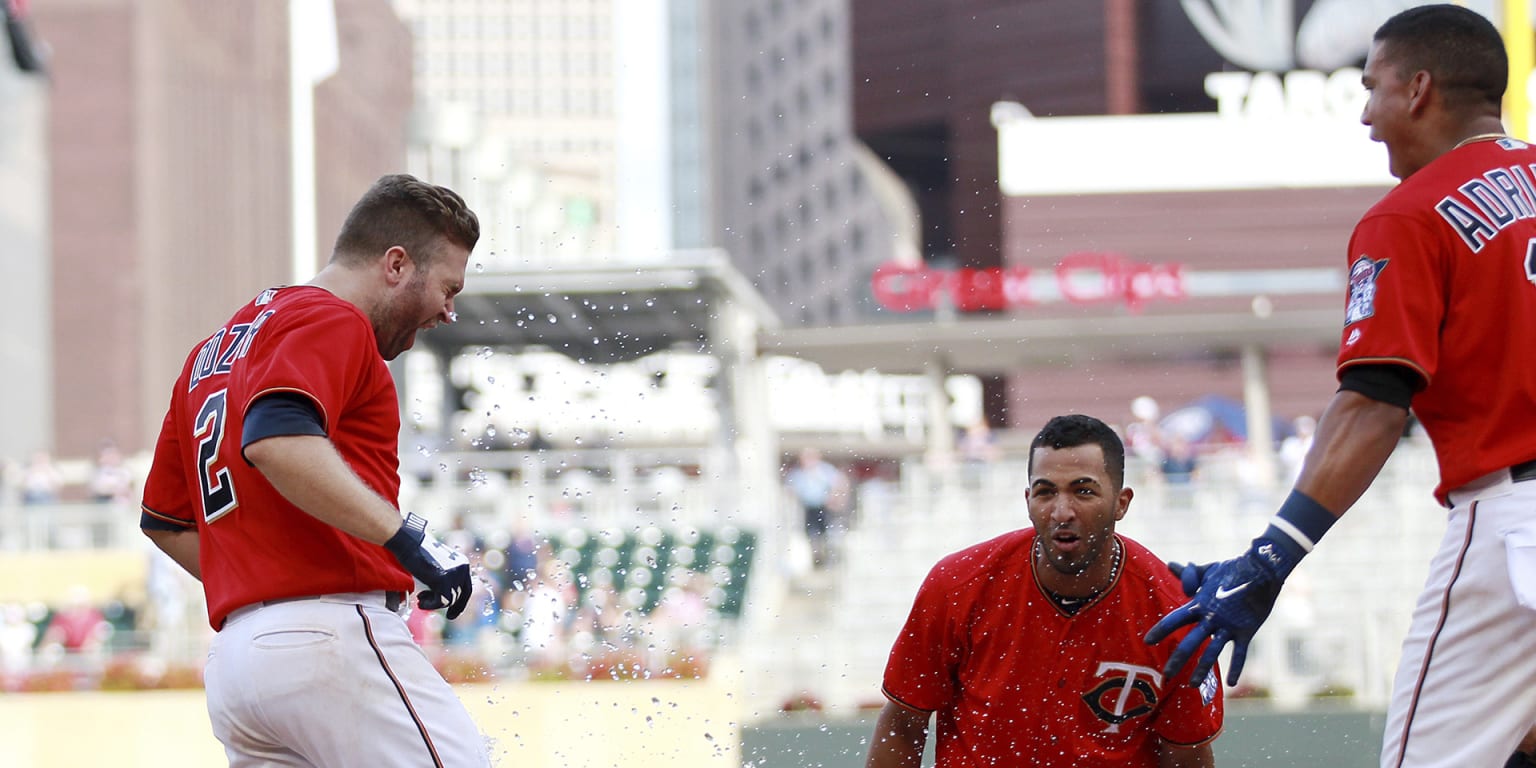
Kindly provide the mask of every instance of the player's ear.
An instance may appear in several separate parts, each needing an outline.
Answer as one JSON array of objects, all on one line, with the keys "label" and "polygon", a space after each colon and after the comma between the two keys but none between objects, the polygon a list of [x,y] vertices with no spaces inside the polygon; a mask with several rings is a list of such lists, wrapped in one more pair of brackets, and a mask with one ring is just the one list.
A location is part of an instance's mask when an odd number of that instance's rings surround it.
[{"label": "player's ear", "polygon": [[413,266],[408,252],[401,246],[392,246],[383,254],[383,266],[387,283],[392,287],[405,282],[410,276],[410,271]]},{"label": "player's ear", "polygon": [[1418,115],[1428,106],[1431,91],[1436,89],[1432,87],[1440,84],[1434,83],[1430,72],[1423,70],[1418,70],[1410,79],[1408,83],[1408,109],[1411,114]]},{"label": "player's ear", "polygon": [[1116,521],[1122,520],[1128,511],[1128,508],[1134,495],[1133,489],[1126,487],[1121,489],[1116,498],[1116,506],[1115,517]]}]

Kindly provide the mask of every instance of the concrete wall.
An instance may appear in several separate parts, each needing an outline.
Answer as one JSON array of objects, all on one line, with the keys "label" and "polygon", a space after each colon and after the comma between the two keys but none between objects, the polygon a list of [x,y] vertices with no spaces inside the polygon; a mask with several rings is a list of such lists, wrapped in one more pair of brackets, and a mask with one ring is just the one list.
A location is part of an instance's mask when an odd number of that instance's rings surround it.
[{"label": "concrete wall", "polygon": [[[1228,705],[1224,734],[1214,743],[1216,763],[1221,768],[1374,768],[1378,763],[1384,713],[1319,703],[1300,712],[1279,712],[1260,705],[1236,703]],[[862,768],[876,718],[869,716],[831,719],[797,716],[756,725],[743,730],[741,747],[744,764],[757,768]],[[924,767],[934,764],[931,739]]]},{"label": "concrete wall", "polygon": [[34,449],[52,449],[52,334],[50,318],[51,269],[48,240],[48,165],[45,134],[47,103],[46,81],[38,75],[24,75],[12,65],[8,43],[0,36],[0,153],[0,270],[6,290],[6,321],[0,329],[0,419],[0,459],[24,460]]}]

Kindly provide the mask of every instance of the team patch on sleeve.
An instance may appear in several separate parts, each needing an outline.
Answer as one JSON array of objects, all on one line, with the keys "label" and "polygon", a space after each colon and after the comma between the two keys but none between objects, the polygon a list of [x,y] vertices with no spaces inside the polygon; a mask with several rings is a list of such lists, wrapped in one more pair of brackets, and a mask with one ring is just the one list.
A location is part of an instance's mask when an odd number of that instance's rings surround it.
[{"label": "team patch on sleeve", "polygon": [[1203,704],[1209,706],[1213,701],[1219,689],[1220,683],[1216,673],[1216,669],[1213,665],[1200,685],[1200,692]]},{"label": "team patch on sleeve", "polygon": [[1389,259],[1373,260],[1368,256],[1362,254],[1351,266],[1349,276],[1349,295],[1346,313],[1345,326],[1373,317],[1376,294],[1376,279],[1387,264]]}]

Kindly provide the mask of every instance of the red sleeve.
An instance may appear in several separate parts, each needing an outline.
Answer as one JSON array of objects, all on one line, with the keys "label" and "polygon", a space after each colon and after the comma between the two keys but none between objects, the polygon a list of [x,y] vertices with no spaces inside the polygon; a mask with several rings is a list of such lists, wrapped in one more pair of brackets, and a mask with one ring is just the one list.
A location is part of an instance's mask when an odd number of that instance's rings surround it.
[{"label": "red sleeve", "polygon": [[313,400],[323,419],[327,432],[334,431],[336,418],[353,395],[369,364],[378,354],[371,327],[366,319],[353,310],[330,304],[279,311],[257,337],[244,364],[243,376],[246,398],[239,406],[242,417],[252,402],[263,395],[278,392],[300,393]]},{"label": "red sleeve", "polygon": [[196,528],[196,519],[182,459],[180,440],[174,417],[176,406],[174,398],[166,414],[156,445],[151,466],[145,482],[141,510],[142,517],[181,528]]},{"label": "red sleeve", "polygon": [[1160,710],[1154,717],[1153,729],[1163,741],[1180,746],[1196,746],[1213,740],[1221,733],[1224,716],[1224,703],[1219,666],[1213,665],[1200,687],[1191,687],[1182,680],[1164,690],[1169,692]]},{"label": "red sleeve", "polygon": [[958,671],[961,654],[965,608],[945,574],[942,562],[929,573],[917,594],[912,610],[891,651],[883,680],[884,694],[899,704],[922,712],[938,710],[958,696]]},{"label": "red sleeve", "polygon": [[1437,254],[1452,252],[1439,246],[1441,236],[1413,218],[1399,215],[1377,215],[1361,220],[1351,239],[1345,326],[1343,330],[1338,361],[1339,370],[1359,363],[1389,363],[1406,365],[1416,370],[1427,383],[1432,379],[1438,364],[1438,337],[1445,315],[1447,298],[1444,292],[1446,266]]}]

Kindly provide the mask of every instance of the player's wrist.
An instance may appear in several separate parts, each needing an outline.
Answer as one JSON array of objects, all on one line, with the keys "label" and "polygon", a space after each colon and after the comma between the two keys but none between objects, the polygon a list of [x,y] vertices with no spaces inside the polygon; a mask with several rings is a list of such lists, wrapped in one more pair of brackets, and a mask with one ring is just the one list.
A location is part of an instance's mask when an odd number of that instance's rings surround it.
[{"label": "player's wrist", "polygon": [[401,527],[385,542],[384,547],[402,562],[420,549],[425,536],[426,520],[410,512],[402,522]]},{"label": "player's wrist", "polygon": [[1296,567],[1337,520],[1336,516],[1315,500],[1299,491],[1293,490],[1283,503],[1265,530],[1253,543],[1253,551],[1263,563],[1283,579]]}]

